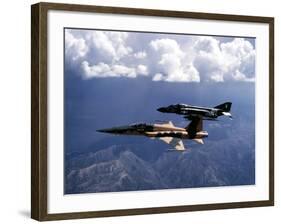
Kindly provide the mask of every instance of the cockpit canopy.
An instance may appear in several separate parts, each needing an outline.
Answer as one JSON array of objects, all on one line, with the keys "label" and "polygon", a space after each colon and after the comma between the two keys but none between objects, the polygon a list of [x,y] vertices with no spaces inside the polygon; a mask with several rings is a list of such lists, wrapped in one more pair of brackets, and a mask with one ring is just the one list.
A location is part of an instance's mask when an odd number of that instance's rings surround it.
[{"label": "cockpit canopy", "polygon": [[138,129],[142,129],[146,127],[148,125],[145,123],[134,123],[130,125],[132,127]]}]

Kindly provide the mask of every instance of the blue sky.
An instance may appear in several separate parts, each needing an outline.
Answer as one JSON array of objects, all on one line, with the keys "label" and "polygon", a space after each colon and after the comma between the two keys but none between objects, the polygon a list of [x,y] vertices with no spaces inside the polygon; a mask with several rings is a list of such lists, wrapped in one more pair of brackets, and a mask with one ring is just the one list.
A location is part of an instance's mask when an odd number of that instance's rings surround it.
[{"label": "blue sky", "polygon": [[152,33],[126,32],[92,30],[65,29],[65,45],[66,67],[79,71],[80,77],[85,80],[94,78],[121,77],[129,78],[148,77],[153,81],[180,82],[219,82],[240,81],[253,82],[255,79],[255,42],[253,38],[241,38],[187,35],[166,34]]},{"label": "blue sky", "polygon": [[[255,184],[255,39],[224,37],[126,32],[112,32],[89,30],[73,30],[65,29],[64,113],[65,193],[79,193],[178,188]],[[233,120],[221,116],[218,121],[204,121],[203,129],[210,133],[203,146],[188,140],[184,141],[185,148],[191,149],[187,154],[167,153],[168,145],[156,139],[152,139],[142,136],[117,136],[99,132],[95,130],[138,122],[154,123],[160,120],[173,122],[176,126],[185,127],[189,122],[179,115],[159,113],[156,108],[178,103],[212,107],[231,100]]]}]

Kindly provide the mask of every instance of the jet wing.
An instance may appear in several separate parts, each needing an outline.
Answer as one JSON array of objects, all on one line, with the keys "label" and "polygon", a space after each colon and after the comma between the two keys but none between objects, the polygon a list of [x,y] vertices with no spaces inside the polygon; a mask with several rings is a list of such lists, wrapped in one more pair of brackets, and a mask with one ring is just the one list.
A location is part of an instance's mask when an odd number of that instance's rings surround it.
[{"label": "jet wing", "polygon": [[174,148],[175,148],[176,151],[185,151],[185,148],[182,140],[177,138],[169,137],[163,137],[159,139],[170,145]]}]

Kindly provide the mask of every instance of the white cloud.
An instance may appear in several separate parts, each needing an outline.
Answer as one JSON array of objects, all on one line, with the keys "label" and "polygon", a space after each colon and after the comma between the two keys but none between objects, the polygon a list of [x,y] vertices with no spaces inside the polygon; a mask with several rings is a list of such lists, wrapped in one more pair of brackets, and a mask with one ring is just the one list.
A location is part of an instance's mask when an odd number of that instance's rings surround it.
[{"label": "white cloud", "polygon": [[113,47],[113,42],[110,40],[108,35],[107,35],[103,32],[92,32],[92,35],[90,36],[90,40],[92,44],[92,49],[96,49],[99,53],[104,55],[106,57],[113,58],[117,57],[116,54],[117,54],[114,45]]},{"label": "white cloud", "polygon": [[70,32],[66,31],[65,36],[65,46],[66,52],[65,52],[68,57],[69,58],[74,61],[84,56],[85,56],[89,49],[88,48],[86,42],[83,38],[75,38]]},{"label": "white cloud", "polygon": [[126,41],[128,37],[128,33],[124,32],[120,32],[98,31],[89,31],[89,34],[87,35],[88,41],[87,41],[93,54],[90,56],[96,56],[99,60],[108,61],[106,62],[118,61],[129,54],[132,50],[130,46],[126,46]]},{"label": "white cloud", "polygon": [[175,40],[166,38],[164,39],[160,39],[152,40],[150,43],[151,47],[156,51],[161,54],[166,54],[168,53],[176,55],[180,57],[183,56],[183,53],[180,48],[179,44]]},{"label": "white cloud", "polygon": [[138,59],[142,59],[146,58],[147,55],[145,51],[141,51],[134,53],[134,57]]},{"label": "white cloud", "polygon": [[135,78],[136,76],[136,70],[133,68],[127,67],[123,65],[113,65],[112,67],[112,71],[113,73],[118,75],[121,76],[125,76],[131,78]]},{"label": "white cloud", "polygon": [[153,76],[153,81],[157,81],[180,82],[200,82],[199,72],[194,68],[193,64],[188,62],[186,59],[186,54],[181,49],[179,44],[175,40],[171,39],[158,39],[150,42],[150,45],[155,54],[151,60],[156,60],[154,69],[155,73]]},{"label": "white cloud", "polygon": [[194,59],[194,63],[200,74],[201,79],[204,81],[213,81],[217,82],[228,81],[254,81],[255,69],[255,51],[253,47],[250,42],[242,38],[236,38],[229,42],[225,43],[221,43],[213,37],[201,37],[196,40],[195,45],[196,55]]},{"label": "white cloud", "polygon": [[84,70],[83,77],[84,79],[88,79],[96,77],[97,78],[115,77],[119,77],[136,78],[138,74],[139,75],[144,75],[146,76],[148,74],[147,67],[143,65],[139,65],[136,67],[129,67],[119,64],[110,65],[102,62],[95,65],[90,66],[88,62],[87,61],[83,61],[81,65],[83,72]]},{"label": "white cloud", "polygon": [[249,41],[246,41],[242,38],[235,38],[232,42],[226,43],[221,44],[222,53],[225,59],[225,63],[227,68],[227,75],[229,75],[233,74],[232,78],[236,80],[243,80],[245,81],[254,80],[255,72],[255,51],[252,45]]},{"label": "white cloud", "polygon": [[[206,37],[186,36],[186,39],[171,35],[152,34],[137,33],[104,31],[72,30],[66,30],[65,37],[65,45],[66,63],[72,68],[77,68],[84,79],[112,77],[120,77],[135,78],[139,76],[144,76],[149,77],[154,81],[181,82],[215,82],[238,81],[255,81],[255,50],[252,44],[244,38],[224,38],[227,40],[222,42],[213,37]],[[144,38],[144,34],[149,36]]]},{"label": "white cloud", "polygon": [[137,74],[143,75],[147,76],[149,74],[147,66],[141,64],[137,66]]}]

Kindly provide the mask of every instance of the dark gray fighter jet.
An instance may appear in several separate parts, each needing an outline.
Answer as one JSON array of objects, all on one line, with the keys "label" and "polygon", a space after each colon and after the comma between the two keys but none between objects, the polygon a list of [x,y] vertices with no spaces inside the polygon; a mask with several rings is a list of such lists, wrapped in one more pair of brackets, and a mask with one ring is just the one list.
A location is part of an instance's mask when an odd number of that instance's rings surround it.
[{"label": "dark gray fighter jet", "polygon": [[186,150],[183,143],[182,139],[190,139],[200,144],[204,144],[203,138],[208,137],[208,133],[202,130],[202,119],[198,117],[192,120],[187,127],[183,128],[174,126],[171,121],[165,123],[159,124],[158,123],[154,124],[140,123],[123,126],[115,127],[106,129],[96,130],[99,132],[120,135],[129,135],[144,136],[149,137],[153,139],[156,138],[165,142],[174,148],[167,151],[184,151]]},{"label": "dark gray fighter jet", "polygon": [[232,116],[230,112],[231,107],[232,103],[230,102],[226,102],[224,103],[219,105],[212,108],[208,107],[193,106],[191,105],[183,104],[179,104],[171,105],[167,107],[163,107],[156,109],[160,112],[167,113],[173,113],[183,115],[187,119],[192,120],[196,117],[201,117],[205,120],[215,120],[218,116],[222,116],[223,115],[228,117],[232,120]]}]

